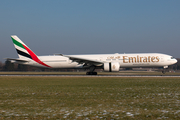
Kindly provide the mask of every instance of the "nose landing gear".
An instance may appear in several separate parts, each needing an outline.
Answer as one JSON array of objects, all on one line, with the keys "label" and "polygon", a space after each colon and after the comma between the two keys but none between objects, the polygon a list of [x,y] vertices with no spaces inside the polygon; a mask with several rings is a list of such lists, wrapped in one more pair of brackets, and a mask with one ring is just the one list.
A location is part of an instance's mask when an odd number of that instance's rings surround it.
[{"label": "nose landing gear", "polygon": [[163,69],[162,72],[164,75],[166,73],[166,69]]},{"label": "nose landing gear", "polygon": [[165,74],[167,71],[168,66],[164,66],[163,69],[162,73]]}]

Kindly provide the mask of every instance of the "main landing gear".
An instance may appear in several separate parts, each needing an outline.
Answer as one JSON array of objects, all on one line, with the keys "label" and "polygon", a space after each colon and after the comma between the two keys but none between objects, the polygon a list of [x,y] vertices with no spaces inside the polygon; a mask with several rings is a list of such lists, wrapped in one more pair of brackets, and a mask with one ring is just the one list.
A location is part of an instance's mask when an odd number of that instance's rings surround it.
[{"label": "main landing gear", "polygon": [[92,72],[95,70],[95,66],[91,66],[90,68],[90,72],[86,72],[86,75],[97,75],[97,72]]}]

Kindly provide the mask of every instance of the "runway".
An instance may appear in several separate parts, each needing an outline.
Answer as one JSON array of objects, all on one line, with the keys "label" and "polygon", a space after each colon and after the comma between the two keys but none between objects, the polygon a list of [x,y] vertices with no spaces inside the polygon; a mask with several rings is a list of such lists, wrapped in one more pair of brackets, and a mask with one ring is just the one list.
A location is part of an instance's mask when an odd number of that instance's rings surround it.
[{"label": "runway", "polygon": [[0,75],[1,76],[25,76],[29,77],[27,76],[31,77],[35,76],[36,77],[40,76],[38,77],[180,77],[178,74],[178,76],[174,75],[169,76],[171,75],[48,75],[50,74],[46,75],[19,75],[11,74],[13,75],[9,74],[5,75],[4,73],[4,75]]}]

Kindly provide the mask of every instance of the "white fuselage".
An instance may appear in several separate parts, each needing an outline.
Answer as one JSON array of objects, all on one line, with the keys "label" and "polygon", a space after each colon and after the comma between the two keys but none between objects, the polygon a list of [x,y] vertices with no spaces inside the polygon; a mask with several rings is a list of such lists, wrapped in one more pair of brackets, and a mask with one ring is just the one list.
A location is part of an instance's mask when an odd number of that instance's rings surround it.
[{"label": "white fuselage", "polygon": [[[121,54],[115,53],[117,54],[101,54],[83,55],[71,55],[69,56],[80,58],[96,61],[100,61],[103,63],[117,62],[119,63],[121,68],[132,67],[163,67],[171,65],[176,63],[177,61],[176,59],[172,58],[172,56],[164,54],[156,53],[145,53],[127,54]],[[67,57],[56,55],[52,56],[38,56],[39,59],[43,62],[48,65],[52,68],[83,68],[83,65],[85,64],[80,64],[71,60]],[[28,60],[30,61],[28,62],[23,63],[23,64],[35,66],[40,67],[44,67],[44,66],[32,60]]]},{"label": "white fuselage", "polygon": [[113,54],[101,54],[81,55],[66,55],[60,54],[52,56],[38,56],[23,42],[15,35],[12,35],[11,37],[16,50],[18,54],[19,58],[8,58],[6,59],[19,64],[29,65],[38,67],[53,68],[66,68],[64,69],[71,68],[80,68],[89,69],[89,72],[85,73],[88,75],[97,75],[97,72],[94,72],[95,69],[104,69],[104,71],[109,72],[118,72],[121,68],[125,68],[132,67],[130,68],[139,67],[159,67],[168,68],[168,66],[176,63],[178,61],[169,55],[157,53],[144,53],[124,54],[117,54],[119,53]]}]

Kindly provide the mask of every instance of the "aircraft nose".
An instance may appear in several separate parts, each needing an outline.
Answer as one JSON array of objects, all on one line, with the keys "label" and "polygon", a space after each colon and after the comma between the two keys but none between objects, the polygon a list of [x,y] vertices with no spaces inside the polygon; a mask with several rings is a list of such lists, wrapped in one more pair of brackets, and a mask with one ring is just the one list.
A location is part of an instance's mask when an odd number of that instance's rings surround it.
[{"label": "aircraft nose", "polygon": [[178,62],[178,60],[174,58],[170,60],[172,61],[169,63],[174,64]]},{"label": "aircraft nose", "polygon": [[174,64],[178,62],[178,60],[176,58],[174,61]]},{"label": "aircraft nose", "polygon": [[178,62],[177,59],[173,59],[171,63],[174,64]]}]

